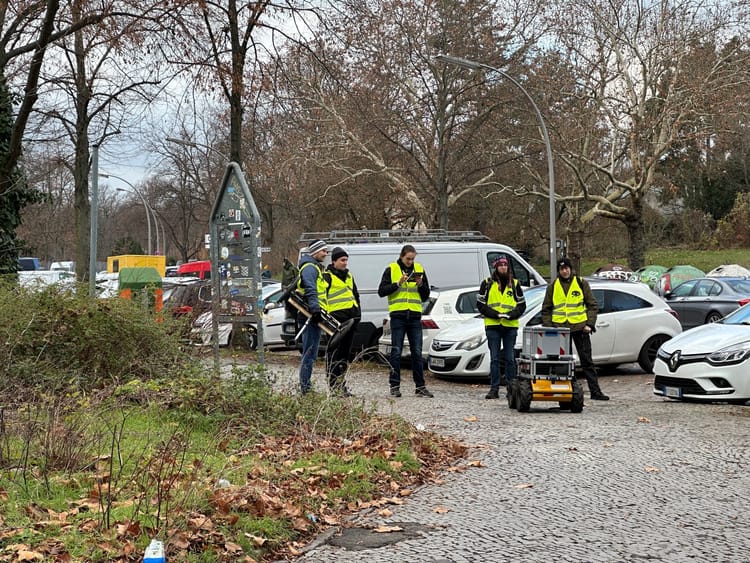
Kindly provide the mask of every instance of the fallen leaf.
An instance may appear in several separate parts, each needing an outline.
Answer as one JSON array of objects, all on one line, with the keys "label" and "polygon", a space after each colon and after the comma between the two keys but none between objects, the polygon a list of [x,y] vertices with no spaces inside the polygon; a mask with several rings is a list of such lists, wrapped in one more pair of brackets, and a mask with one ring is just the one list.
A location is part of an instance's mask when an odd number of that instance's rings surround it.
[{"label": "fallen leaf", "polygon": [[473,460],[468,462],[468,466],[471,467],[486,467],[482,462],[481,460]]},{"label": "fallen leaf", "polygon": [[16,557],[16,561],[24,561],[43,560],[44,558],[43,554],[34,551],[22,550],[17,551]]},{"label": "fallen leaf", "polygon": [[259,547],[261,547],[266,543],[267,539],[262,537],[253,535],[245,532],[245,536],[249,538],[252,542],[254,546]]},{"label": "fallen leaf", "polygon": [[523,483],[515,486],[515,488],[520,489],[524,489],[533,488],[534,486],[534,484],[530,483]]},{"label": "fallen leaf", "polygon": [[386,526],[380,525],[372,530],[376,533],[388,533],[400,531],[403,531],[403,528],[398,526]]},{"label": "fallen leaf", "polygon": [[228,552],[233,553],[240,553],[244,550],[243,549],[240,545],[237,544],[232,542],[227,541],[224,543],[224,547]]},{"label": "fallen leaf", "polygon": [[638,417],[637,422],[642,423],[648,423],[652,422],[646,417],[641,417]]},{"label": "fallen leaf", "polygon": [[381,510],[377,512],[377,514],[382,517],[389,517],[393,515],[393,512],[390,510],[386,508]]},{"label": "fallen leaf", "polygon": [[412,490],[408,489],[401,489],[403,490],[399,491],[399,495],[403,497],[410,496],[413,492]]},{"label": "fallen leaf", "polygon": [[466,417],[465,416],[463,420],[467,422],[477,422],[478,420],[477,416],[473,415],[472,416]]},{"label": "fallen leaf", "polygon": [[433,509],[434,513],[444,514],[450,512],[451,510],[450,508],[442,506],[438,506]]},{"label": "fallen leaf", "polygon": [[655,467],[649,466],[644,467],[645,471],[653,473],[660,472],[660,469]]}]

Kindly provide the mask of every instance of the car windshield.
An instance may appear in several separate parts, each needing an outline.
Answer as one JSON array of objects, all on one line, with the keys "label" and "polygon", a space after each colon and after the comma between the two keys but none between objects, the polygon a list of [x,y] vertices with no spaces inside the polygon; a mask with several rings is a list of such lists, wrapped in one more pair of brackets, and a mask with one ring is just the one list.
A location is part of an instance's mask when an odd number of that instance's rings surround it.
[{"label": "car windshield", "polygon": [[731,313],[719,322],[723,324],[735,325],[750,324],[750,304],[748,304]]}]

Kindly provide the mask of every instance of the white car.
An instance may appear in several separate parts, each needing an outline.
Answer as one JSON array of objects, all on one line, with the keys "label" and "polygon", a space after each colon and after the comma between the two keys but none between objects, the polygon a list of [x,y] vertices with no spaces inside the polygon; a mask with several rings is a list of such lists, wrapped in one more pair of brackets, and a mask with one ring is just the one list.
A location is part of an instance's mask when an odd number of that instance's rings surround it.
[{"label": "white car", "polygon": [[[282,294],[282,287],[280,283],[270,283],[262,287],[262,298],[264,305],[263,325],[264,331],[264,345],[270,347],[285,346],[281,336],[283,323],[285,316],[284,306],[277,303]],[[203,345],[211,345],[212,323],[212,315],[210,309],[197,317],[193,324],[192,333],[195,339]],[[219,346],[227,346],[231,340],[232,323],[220,323],[218,328],[219,332]],[[253,350],[257,348],[257,334],[254,324],[251,324],[252,330],[246,330],[247,347]]]},{"label": "white car", "polygon": [[750,304],[746,304],[718,322],[695,327],[664,343],[658,351],[654,367],[654,377],[653,394],[677,400],[747,402],[750,398]]},{"label": "white car", "polygon": [[[436,334],[446,328],[460,323],[477,315],[478,311],[476,305],[478,286],[450,289],[432,289],[429,300],[422,303],[422,326],[423,344],[422,353],[424,360],[427,360],[431,342]],[[383,335],[379,341],[379,351],[386,359],[390,358],[391,348],[391,336],[390,321],[387,317],[383,323]],[[411,354],[407,336],[405,337],[402,352],[402,358],[409,358]]]},{"label": "white car", "polygon": [[[637,362],[644,371],[651,372],[658,347],[681,332],[681,327],[674,311],[644,284],[623,281],[588,279],[589,283],[599,306],[596,330],[592,335],[592,355],[595,364],[612,366],[625,363]],[[434,375],[456,377],[483,377],[489,375],[490,361],[483,318],[477,317],[440,333],[434,337],[429,353],[428,367]],[[519,329],[515,347],[517,355],[522,347],[523,329],[526,325],[531,326],[541,325],[541,308],[545,291],[545,287],[535,287],[524,291],[528,309],[519,320]]]}]

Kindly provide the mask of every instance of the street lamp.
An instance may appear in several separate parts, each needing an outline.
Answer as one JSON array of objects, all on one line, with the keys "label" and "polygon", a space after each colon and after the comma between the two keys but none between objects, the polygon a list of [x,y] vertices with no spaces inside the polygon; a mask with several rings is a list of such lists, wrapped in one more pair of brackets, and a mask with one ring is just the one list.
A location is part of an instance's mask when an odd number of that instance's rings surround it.
[{"label": "street lamp", "polygon": [[[140,191],[132,183],[125,179],[116,175],[101,173],[100,176],[107,178],[115,178],[125,183],[131,188],[133,192],[137,194],[141,200],[145,208],[147,221],[148,251],[148,255],[152,255],[152,241],[151,216],[154,215],[154,226],[156,230],[156,239],[157,252],[159,247],[159,233],[154,212]],[[123,188],[116,188],[116,191],[127,192],[131,191]]]},{"label": "street lamp", "polygon": [[[151,207],[147,205],[143,197],[139,192],[135,192],[140,198],[144,205],[146,212],[147,221],[148,229],[148,254],[151,255],[151,224],[150,220],[153,210],[149,211]],[[124,188],[116,188],[116,191],[126,193],[134,193]],[[159,234],[158,228],[155,224],[155,228],[157,236],[157,253],[159,247],[158,232]]]},{"label": "street lamp", "polygon": [[539,121],[546,150],[547,156],[549,184],[549,230],[550,244],[549,248],[550,264],[550,282],[554,279],[556,272],[556,228],[554,174],[553,156],[546,126],[540,111],[533,99],[523,86],[511,76],[498,68],[482,63],[448,55],[442,54],[436,56],[435,60],[474,70],[487,70],[496,72],[510,81],[521,90],[532,106]]}]

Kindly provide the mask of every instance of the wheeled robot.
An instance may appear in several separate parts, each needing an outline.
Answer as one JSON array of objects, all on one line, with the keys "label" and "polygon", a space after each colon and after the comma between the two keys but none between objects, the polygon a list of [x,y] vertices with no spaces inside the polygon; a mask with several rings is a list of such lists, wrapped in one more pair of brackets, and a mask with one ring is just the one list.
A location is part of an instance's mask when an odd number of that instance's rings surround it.
[{"label": "wheeled robot", "polygon": [[532,401],[556,401],[561,409],[577,413],[582,412],[584,404],[584,394],[582,384],[575,379],[575,357],[570,352],[570,331],[566,328],[536,327],[524,327],[522,351],[517,361],[517,377],[508,383],[508,406],[521,412],[529,412]]}]

